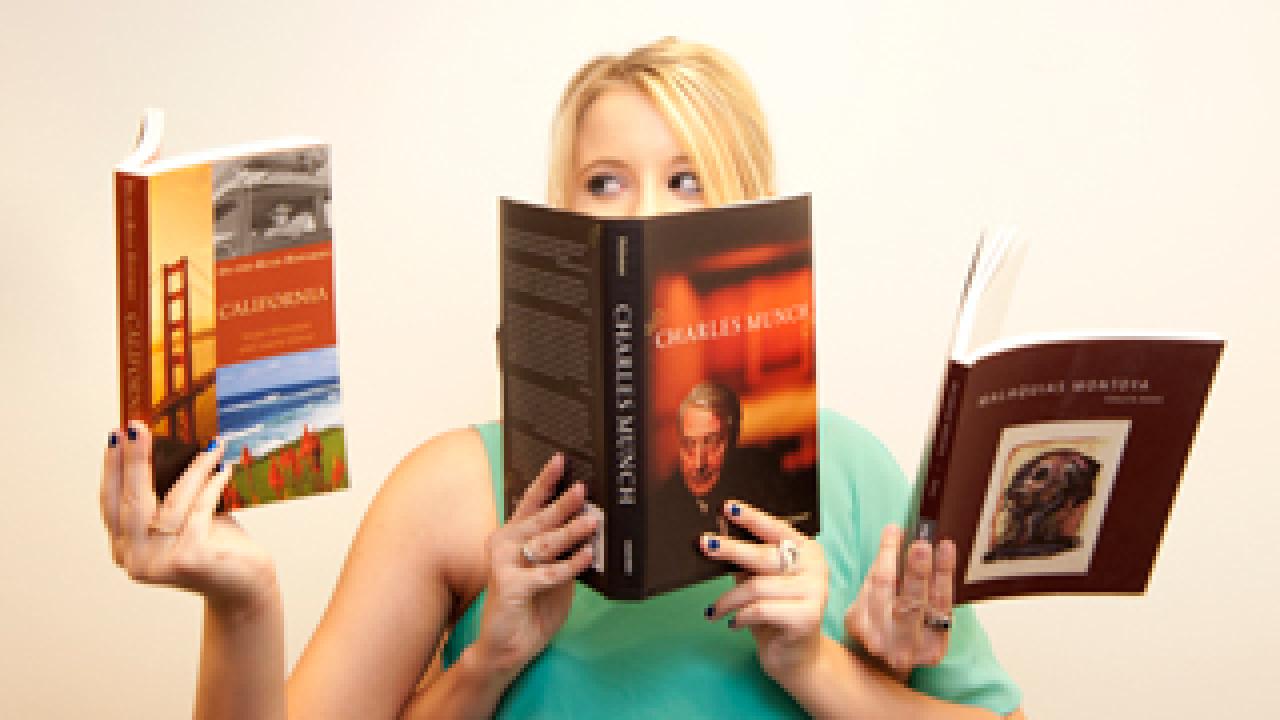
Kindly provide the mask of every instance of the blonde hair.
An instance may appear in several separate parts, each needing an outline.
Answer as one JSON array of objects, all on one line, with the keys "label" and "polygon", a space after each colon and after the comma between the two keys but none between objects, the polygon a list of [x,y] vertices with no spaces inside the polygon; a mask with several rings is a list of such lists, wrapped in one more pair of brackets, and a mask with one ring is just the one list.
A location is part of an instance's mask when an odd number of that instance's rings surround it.
[{"label": "blonde hair", "polygon": [[554,207],[568,207],[575,173],[574,156],[579,123],[592,102],[605,92],[619,86],[633,88],[645,94],[664,117],[689,155],[700,180],[706,204],[714,206],[775,195],[773,155],[762,111],[752,87],[741,69],[722,52],[707,46],[665,38],[621,56],[606,55],[595,58],[577,72],[566,87],[553,121],[547,202]]}]

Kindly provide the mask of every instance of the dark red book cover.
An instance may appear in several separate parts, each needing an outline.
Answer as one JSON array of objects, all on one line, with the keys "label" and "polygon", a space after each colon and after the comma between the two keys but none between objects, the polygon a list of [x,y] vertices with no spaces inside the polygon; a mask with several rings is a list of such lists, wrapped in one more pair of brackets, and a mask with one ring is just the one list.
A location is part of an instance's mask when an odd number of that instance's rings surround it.
[{"label": "dark red book cover", "polygon": [[986,283],[1012,279],[1002,257],[1010,247],[998,247],[990,258],[979,248],[958,325],[957,340],[943,380],[932,438],[922,465],[909,523],[918,535],[956,541],[958,560],[954,598],[957,603],[1028,594],[1087,593],[1131,594],[1145,592],[1224,345],[1223,340],[1208,334],[1162,334],[1142,332],[1084,332],[1014,338],[968,351],[968,338]]}]

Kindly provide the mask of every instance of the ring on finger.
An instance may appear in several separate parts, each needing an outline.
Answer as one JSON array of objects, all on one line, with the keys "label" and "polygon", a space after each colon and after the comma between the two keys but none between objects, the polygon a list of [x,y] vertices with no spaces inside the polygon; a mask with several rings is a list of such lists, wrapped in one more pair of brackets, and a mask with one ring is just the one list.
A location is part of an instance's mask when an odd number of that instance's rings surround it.
[{"label": "ring on finger", "polygon": [[520,552],[522,557],[527,564],[531,566],[538,565],[540,562],[537,556],[528,543],[526,543],[521,546]]},{"label": "ring on finger", "polygon": [[788,538],[780,541],[777,546],[777,550],[779,569],[779,573],[785,575],[795,574],[798,557],[799,548],[793,539]]},{"label": "ring on finger", "polygon": [[952,626],[953,620],[951,615],[942,613],[930,612],[925,615],[923,619],[924,626],[928,629],[940,632],[947,632]]}]

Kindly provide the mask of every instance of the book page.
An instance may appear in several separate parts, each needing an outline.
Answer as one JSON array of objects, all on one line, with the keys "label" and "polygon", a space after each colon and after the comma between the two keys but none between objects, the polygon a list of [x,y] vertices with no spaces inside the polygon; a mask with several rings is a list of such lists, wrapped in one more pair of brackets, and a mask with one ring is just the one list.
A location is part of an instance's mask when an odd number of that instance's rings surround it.
[{"label": "book page", "polygon": [[1013,228],[1003,227],[983,235],[978,244],[963,295],[952,345],[951,358],[961,361],[969,354],[971,348],[980,347],[998,338],[1017,276],[1026,252],[1026,245],[1016,238]]}]

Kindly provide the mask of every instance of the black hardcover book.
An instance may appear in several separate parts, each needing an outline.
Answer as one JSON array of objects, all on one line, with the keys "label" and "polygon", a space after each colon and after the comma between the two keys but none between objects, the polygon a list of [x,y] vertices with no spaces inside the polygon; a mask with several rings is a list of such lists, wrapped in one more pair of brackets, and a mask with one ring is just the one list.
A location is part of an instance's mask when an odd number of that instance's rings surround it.
[{"label": "black hardcover book", "polygon": [[696,544],[703,533],[738,534],[721,511],[729,498],[748,502],[788,521],[810,536],[818,531],[817,423],[814,308],[809,196],[644,218],[605,219],[502,199],[501,208],[501,288],[505,503],[509,515],[522,491],[554,452],[563,452],[567,461],[566,483],[580,481],[588,488],[588,510],[602,519],[595,540],[595,564],[581,579],[611,599],[640,599],[691,584],[734,569],[703,557]]}]

